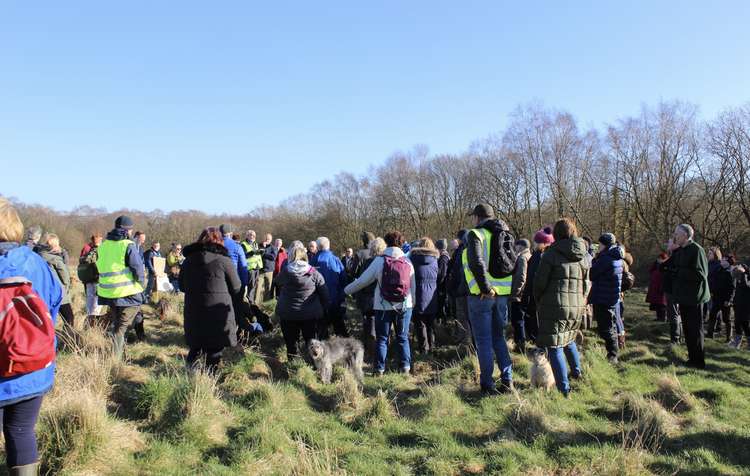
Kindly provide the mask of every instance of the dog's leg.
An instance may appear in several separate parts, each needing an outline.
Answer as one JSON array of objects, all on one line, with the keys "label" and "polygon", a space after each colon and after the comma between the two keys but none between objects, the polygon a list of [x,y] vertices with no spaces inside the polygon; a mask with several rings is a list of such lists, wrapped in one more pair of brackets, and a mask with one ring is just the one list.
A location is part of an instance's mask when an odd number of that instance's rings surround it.
[{"label": "dog's leg", "polygon": [[328,384],[331,382],[332,370],[332,364],[329,362],[324,362],[322,367],[321,370],[321,379],[323,383]]}]

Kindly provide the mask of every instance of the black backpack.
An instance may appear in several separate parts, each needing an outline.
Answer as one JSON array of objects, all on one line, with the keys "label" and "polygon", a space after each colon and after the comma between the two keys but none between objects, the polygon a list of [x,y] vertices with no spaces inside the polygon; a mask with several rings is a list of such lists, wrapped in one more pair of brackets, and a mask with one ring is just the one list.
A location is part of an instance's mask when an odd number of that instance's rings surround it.
[{"label": "black backpack", "polygon": [[85,256],[81,257],[77,269],[77,274],[80,281],[85,284],[97,282],[99,278],[98,269],[96,265],[98,254],[97,248],[92,248]]},{"label": "black backpack", "polygon": [[515,250],[515,239],[508,227],[502,220],[489,220],[482,225],[481,228],[488,230],[492,233],[490,244],[490,253],[488,267],[489,274],[497,278],[504,278],[511,275],[514,271],[517,257]]}]

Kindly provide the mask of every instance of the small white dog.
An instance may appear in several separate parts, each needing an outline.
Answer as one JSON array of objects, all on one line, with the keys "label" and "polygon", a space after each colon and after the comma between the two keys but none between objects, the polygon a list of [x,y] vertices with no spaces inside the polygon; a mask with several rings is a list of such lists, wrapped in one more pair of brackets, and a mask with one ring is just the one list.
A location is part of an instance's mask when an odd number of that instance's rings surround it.
[{"label": "small white dog", "polygon": [[530,374],[531,386],[533,387],[544,388],[547,392],[555,387],[555,380],[553,372],[545,350],[537,348],[530,351],[530,355],[532,363]]}]

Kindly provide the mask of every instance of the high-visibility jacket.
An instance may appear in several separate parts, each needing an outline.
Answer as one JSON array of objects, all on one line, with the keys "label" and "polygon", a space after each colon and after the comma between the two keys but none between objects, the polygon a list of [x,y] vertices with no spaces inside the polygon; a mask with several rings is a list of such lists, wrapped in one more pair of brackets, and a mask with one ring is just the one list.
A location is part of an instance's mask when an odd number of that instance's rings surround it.
[{"label": "high-visibility jacket", "polygon": [[[261,269],[263,266],[262,255],[258,254],[257,255],[253,255],[247,258],[247,269],[251,271]],[[250,243],[244,240],[241,244],[246,254],[252,251],[258,251],[259,248],[257,242]]]},{"label": "high-visibility jacket", "polygon": [[[511,294],[512,280],[512,274],[506,277],[501,278],[497,278],[491,275],[487,269],[486,274],[487,282],[497,295],[504,296]],[[462,262],[465,278],[471,295],[480,295],[481,291],[477,282],[469,266],[468,259],[468,250],[464,249],[462,255]],[[480,240],[482,244],[483,260],[488,265],[490,261],[491,231],[482,228],[469,230],[469,233],[474,233]]]},{"label": "high-visibility jacket", "polygon": [[123,240],[104,240],[98,249],[98,258],[96,264],[99,274],[99,281],[97,285],[97,295],[104,298],[114,299],[126,297],[138,294],[144,291],[143,287],[133,274],[129,267],[125,265],[125,257],[128,246],[134,243],[130,240],[125,239]]}]

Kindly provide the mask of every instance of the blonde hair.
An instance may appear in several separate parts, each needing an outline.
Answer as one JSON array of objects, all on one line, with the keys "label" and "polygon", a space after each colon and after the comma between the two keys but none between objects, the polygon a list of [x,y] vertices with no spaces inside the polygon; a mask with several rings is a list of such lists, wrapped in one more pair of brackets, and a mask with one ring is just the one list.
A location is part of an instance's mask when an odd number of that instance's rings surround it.
[{"label": "blonde hair", "polygon": [[708,248],[709,253],[713,253],[714,257],[714,259],[718,260],[722,260],[723,255],[719,247],[715,246],[713,246]]},{"label": "blonde hair", "polygon": [[370,242],[368,248],[370,252],[370,256],[373,257],[382,255],[387,247],[385,242],[383,238],[377,237]]},{"label": "blonde hair", "polygon": [[59,236],[53,233],[48,233],[44,236],[43,243],[49,246],[52,250],[59,248],[60,244]]},{"label": "blonde hair", "polygon": [[298,247],[293,247],[288,258],[289,262],[299,261],[303,261],[307,262],[308,260],[307,252],[304,248]]},{"label": "blonde hair", "polygon": [[19,243],[22,241],[24,234],[24,227],[15,209],[7,199],[0,197],[0,242],[15,242]]},{"label": "blonde hair", "polygon": [[422,237],[422,238],[418,240],[418,246],[424,248],[432,250],[435,250],[436,248],[431,238],[427,237]]}]

